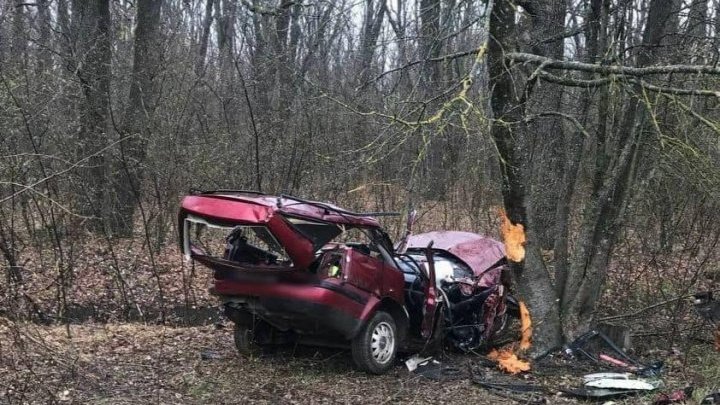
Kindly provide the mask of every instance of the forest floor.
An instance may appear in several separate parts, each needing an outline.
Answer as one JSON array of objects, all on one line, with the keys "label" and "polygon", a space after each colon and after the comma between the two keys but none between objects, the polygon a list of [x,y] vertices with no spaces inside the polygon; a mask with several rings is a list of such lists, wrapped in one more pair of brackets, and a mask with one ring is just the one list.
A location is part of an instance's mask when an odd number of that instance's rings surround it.
[{"label": "forest floor", "polygon": [[[480,376],[487,381],[541,385],[546,391],[541,397],[548,403],[580,403],[558,393],[564,387],[580,387],[582,374],[609,370],[600,366],[575,363],[536,363],[530,372],[517,376],[504,375],[482,356],[452,354],[441,360],[459,371],[455,378],[437,381],[409,372],[400,360],[392,371],[382,376],[369,375],[355,370],[349,351],[298,346],[285,347],[257,358],[246,358],[235,353],[230,322],[219,328],[215,325],[222,321],[214,298],[208,294],[211,274],[181,262],[174,246],[161,250],[151,261],[138,243],[115,244],[112,255],[91,242],[78,257],[70,289],[58,290],[52,257],[35,256],[21,290],[0,287],[0,404],[37,403],[149,404],[242,403],[512,403],[531,403],[528,395],[511,399],[473,383],[471,376]],[[662,299],[674,304],[668,309],[622,319],[635,327],[634,343],[638,351],[631,354],[646,362],[663,360],[666,365],[662,379],[666,387],[645,396],[619,400],[614,403],[651,403],[660,392],[669,392],[692,386],[695,400],[720,389],[720,354],[713,349],[710,325],[700,324],[689,300],[666,300],[671,297],[688,295],[688,291],[675,288],[668,282],[675,280],[680,286],[691,285],[693,261],[683,266],[656,258],[646,261],[658,267],[638,267],[638,257],[630,249],[626,256],[620,256],[609,280],[608,301],[614,307],[603,307],[603,314],[612,315],[646,307]],[[68,305],[60,312],[60,292],[64,292]],[[119,271],[112,271],[113,263],[123,265]],[[28,299],[11,301],[11,296],[24,296]],[[644,276],[627,275],[625,268]],[[133,304],[127,307],[117,304],[126,301]],[[33,319],[24,323],[10,319]]]},{"label": "forest floor", "polygon": [[[520,376],[505,376],[477,356],[452,354],[443,361],[460,370],[453,380],[435,381],[410,372],[400,363],[386,375],[376,376],[355,371],[349,351],[298,346],[281,348],[272,353],[253,358],[240,357],[233,348],[231,327],[219,328],[215,325],[179,327],[133,323],[119,324],[86,324],[63,326],[46,326],[24,323],[13,323],[0,317],[0,403],[93,403],[97,404],[194,403],[483,403],[503,404],[532,399],[526,395],[513,399],[497,395],[471,382],[469,369],[486,380],[543,385],[547,390],[543,397],[547,403],[577,403],[559,394],[560,388],[579,386],[582,374],[599,369],[537,364],[532,371]],[[720,356],[708,345],[695,347],[691,353],[652,353],[666,361],[665,388],[659,391],[666,392],[690,386],[696,386],[695,397],[700,398],[711,390],[720,388]],[[622,400],[615,403],[651,403],[658,393]]]}]

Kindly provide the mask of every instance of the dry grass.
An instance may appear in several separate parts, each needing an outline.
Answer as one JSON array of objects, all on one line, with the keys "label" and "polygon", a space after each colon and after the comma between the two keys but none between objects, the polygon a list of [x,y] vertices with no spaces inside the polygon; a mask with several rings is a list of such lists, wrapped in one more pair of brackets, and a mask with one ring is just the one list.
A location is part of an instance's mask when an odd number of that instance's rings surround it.
[{"label": "dry grass", "polygon": [[[405,402],[453,402],[458,400],[458,392],[464,398],[487,401],[491,398],[485,391],[471,386],[467,380],[444,384],[422,380],[399,367],[385,376],[371,376],[354,370],[349,354],[344,351],[299,347],[281,351],[263,358],[242,358],[235,354],[230,331],[211,327],[177,328],[131,324],[117,325],[82,325],[69,327],[70,337],[64,327],[45,327],[25,325],[6,325],[0,332],[2,347],[0,367],[0,386],[7,388],[0,392],[0,402],[45,403],[49,401],[108,404],[172,403],[381,403],[390,401]],[[203,352],[213,357],[207,360],[200,359]],[[504,403],[497,398],[493,398],[492,403]]]}]

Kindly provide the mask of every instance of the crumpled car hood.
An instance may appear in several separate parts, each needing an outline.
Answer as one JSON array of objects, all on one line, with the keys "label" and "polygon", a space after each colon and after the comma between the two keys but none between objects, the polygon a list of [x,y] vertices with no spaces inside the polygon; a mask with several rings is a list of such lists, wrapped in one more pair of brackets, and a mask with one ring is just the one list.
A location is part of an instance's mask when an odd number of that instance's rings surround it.
[{"label": "crumpled car hood", "polygon": [[434,231],[410,236],[408,243],[408,249],[419,249],[424,248],[428,245],[430,241],[433,241],[433,249],[437,249],[446,251],[457,257],[468,265],[476,276],[479,276],[489,268],[505,257],[505,251],[503,243],[491,238],[469,232],[453,231]]}]

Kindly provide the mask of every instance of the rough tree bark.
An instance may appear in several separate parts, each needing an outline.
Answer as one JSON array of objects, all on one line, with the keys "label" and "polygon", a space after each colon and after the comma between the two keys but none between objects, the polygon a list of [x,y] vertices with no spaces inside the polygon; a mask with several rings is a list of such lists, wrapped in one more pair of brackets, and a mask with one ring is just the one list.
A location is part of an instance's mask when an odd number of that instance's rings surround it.
[{"label": "rough tree bark", "polygon": [[538,355],[560,344],[562,340],[558,304],[555,298],[554,288],[547,273],[540,251],[535,230],[528,226],[526,191],[522,176],[523,154],[516,139],[524,114],[524,106],[521,102],[522,96],[515,87],[513,75],[504,60],[506,50],[515,49],[517,45],[515,9],[511,2],[501,0],[494,6],[490,19],[490,40],[488,58],[491,93],[491,105],[493,116],[491,135],[497,147],[502,173],[502,192],[505,209],[512,223],[521,224],[525,227],[527,235],[526,256],[524,262],[514,264],[514,273],[520,295],[526,301],[537,327],[534,334],[534,354]]}]

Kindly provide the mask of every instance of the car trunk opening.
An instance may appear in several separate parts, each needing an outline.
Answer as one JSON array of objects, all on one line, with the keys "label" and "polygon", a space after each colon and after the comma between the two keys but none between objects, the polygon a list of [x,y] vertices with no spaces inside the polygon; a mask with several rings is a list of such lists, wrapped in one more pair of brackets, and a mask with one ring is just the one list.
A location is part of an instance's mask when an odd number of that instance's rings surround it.
[{"label": "car trunk opening", "polygon": [[188,215],[183,222],[183,251],[187,258],[196,258],[201,257],[224,260],[245,265],[258,266],[273,266],[292,267],[293,261],[283,247],[265,225],[237,225],[212,221],[198,216]]}]

